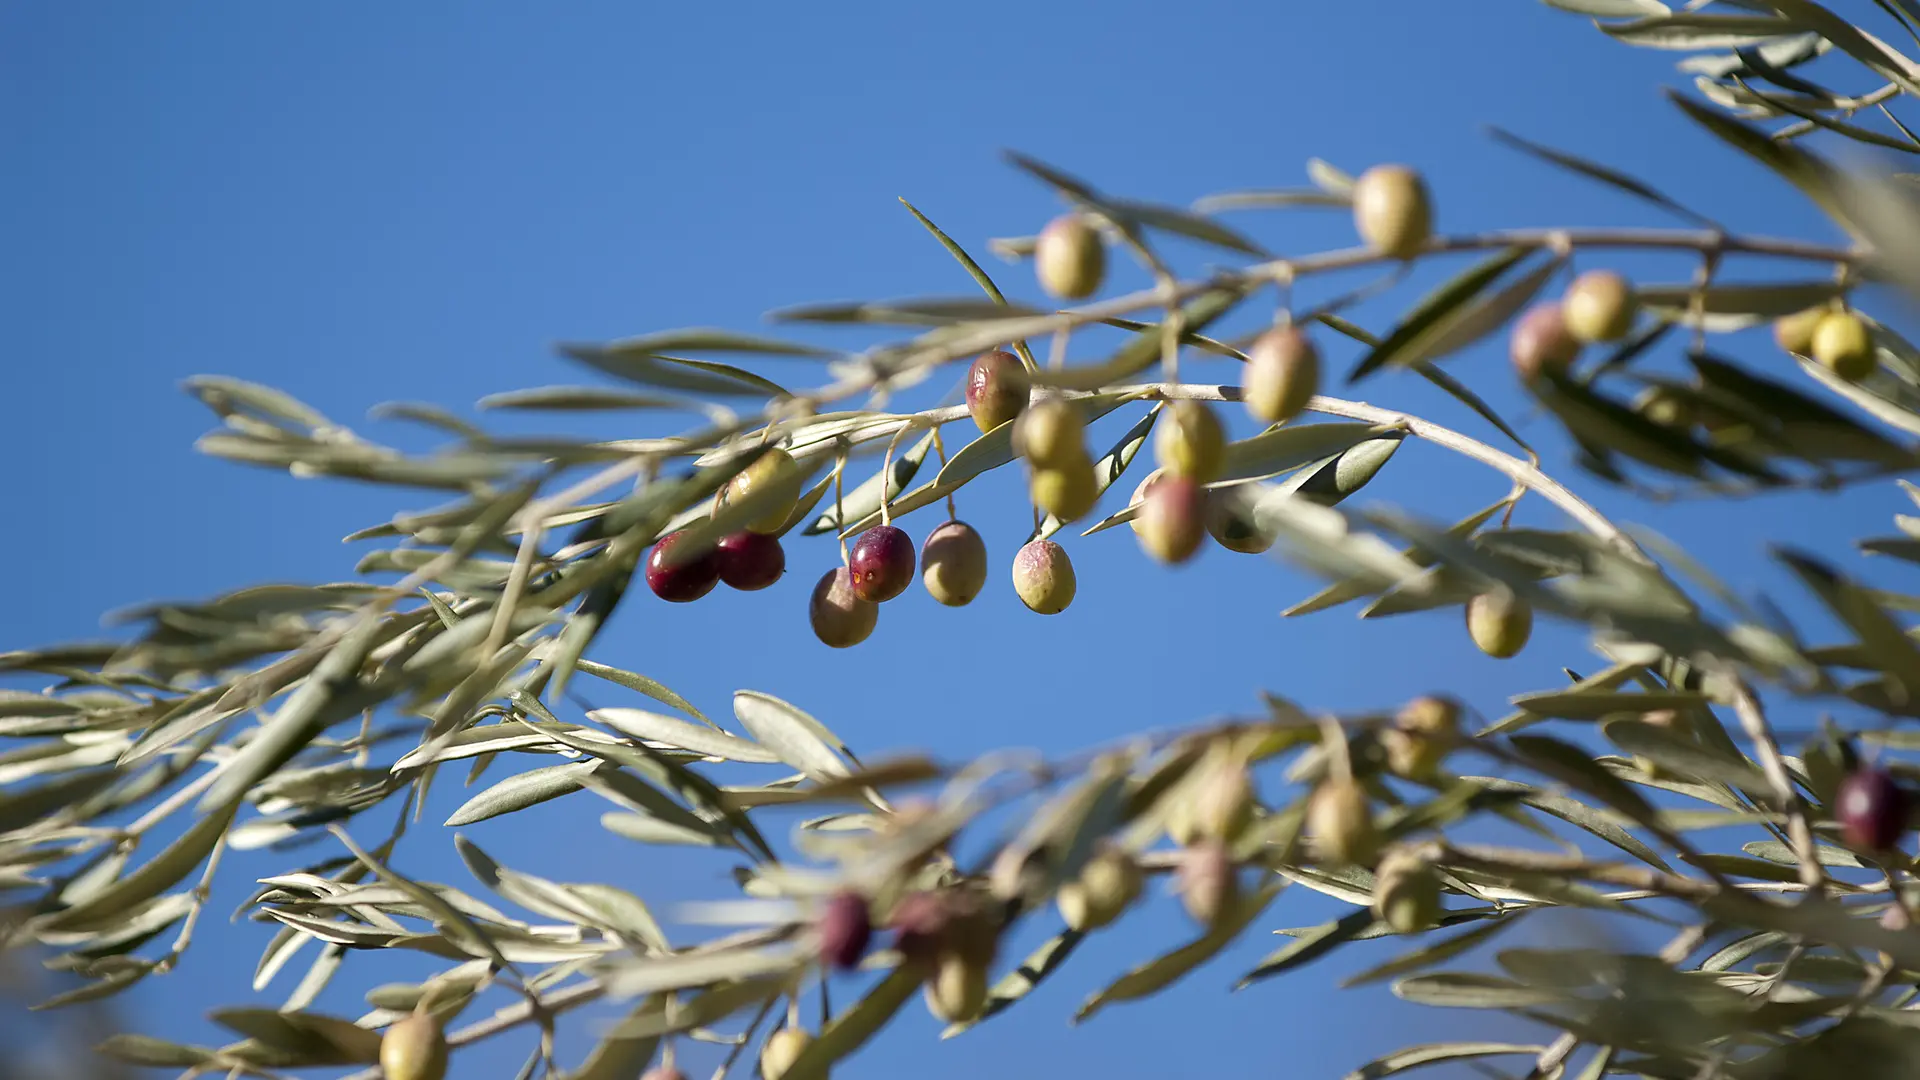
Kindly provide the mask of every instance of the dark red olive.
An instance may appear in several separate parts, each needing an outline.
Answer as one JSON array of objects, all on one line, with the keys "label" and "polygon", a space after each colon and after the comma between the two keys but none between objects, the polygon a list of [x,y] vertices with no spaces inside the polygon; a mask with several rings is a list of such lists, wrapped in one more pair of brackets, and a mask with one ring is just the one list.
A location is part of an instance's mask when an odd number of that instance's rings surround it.
[{"label": "dark red olive", "polygon": [[660,598],[673,602],[690,602],[701,598],[711,591],[719,581],[721,570],[721,558],[718,549],[711,548],[689,558],[685,552],[670,565],[668,555],[687,535],[684,530],[670,534],[659,541],[649,555],[646,566],[646,580],[649,587]]},{"label": "dark red olive", "polygon": [[895,933],[895,948],[909,961],[923,961],[932,957],[952,920],[951,908],[942,896],[935,892],[922,891],[908,894],[898,902],[889,920],[889,926]]},{"label": "dark red olive", "polygon": [[778,537],[750,531],[742,531],[723,538],[718,544],[719,578],[732,588],[744,591],[753,591],[769,587],[778,581],[785,569],[784,552]]},{"label": "dark red olive", "polygon": [[822,958],[830,967],[848,971],[858,965],[870,942],[872,930],[867,899],[855,893],[843,892],[832,896],[817,922]]},{"label": "dark red olive", "polygon": [[867,530],[857,537],[851,549],[849,559],[853,592],[861,599],[874,603],[884,602],[901,594],[913,580],[916,562],[915,546],[911,538],[905,531],[890,525],[878,525]]},{"label": "dark red olive", "polygon": [[1847,842],[1857,848],[1873,851],[1885,851],[1895,848],[1906,828],[1907,795],[1891,775],[1881,769],[1863,768],[1848,775],[1838,787],[1834,801],[1835,813]]}]

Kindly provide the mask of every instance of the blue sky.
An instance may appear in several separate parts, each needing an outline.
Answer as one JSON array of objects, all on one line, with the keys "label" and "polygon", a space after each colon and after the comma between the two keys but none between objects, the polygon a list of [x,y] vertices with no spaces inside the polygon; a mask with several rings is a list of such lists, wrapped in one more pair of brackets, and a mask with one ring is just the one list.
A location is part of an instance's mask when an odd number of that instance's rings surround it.
[{"label": "blue sky", "polygon": [[[13,526],[0,533],[0,563],[16,567],[0,649],[97,634],[102,612],[150,598],[189,598],[260,581],[343,579],[358,555],[338,537],[434,498],[291,478],[194,455],[209,418],[176,388],[190,374],[227,374],[279,385],[372,437],[425,446],[417,430],[364,418],[380,400],[427,400],[456,407],[508,388],[595,380],[552,356],[551,345],[695,324],[759,328],[761,312],[803,301],[968,293],[971,283],[894,201],[904,195],[982,257],[1011,293],[1036,299],[1028,271],[986,259],[985,238],[1033,232],[1058,205],[997,155],[1017,147],[1129,196],[1181,203],[1214,190],[1301,184],[1311,155],[1356,171],[1380,160],[1417,162],[1430,176],[1446,231],[1547,224],[1663,224],[1636,205],[1504,150],[1482,134],[1488,123],[1622,167],[1746,230],[1827,239],[1832,230],[1782,186],[1696,134],[1659,91],[1680,81],[1670,55],[1631,50],[1538,3],[1445,5],[1359,0],[1341,4],[1011,4],[958,5],[361,4],[9,5],[0,8],[0,130],[13,178],[0,202],[0,291],[13,344],[0,376],[0,457]],[[986,532],[996,572],[980,602],[954,612],[915,591],[887,607],[872,642],[833,653],[805,633],[806,591],[837,554],[826,539],[789,543],[790,576],[774,589],[674,607],[636,595],[595,649],[598,659],[648,672],[717,714],[737,687],[778,693],[826,720],[862,752],[923,748],[956,756],[1014,744],[1061,752],[1128,733],[1253,708],[1263,687],[1320,708],[1362,708],[1445,687],[1496,717],[1506,694],[1555,685],[1560,667],[1597,667],[1578,635],[1548,626],[1521,658],[1502,664],[1473,653],[1452,612],[1361,625],[1345,610],[1295,622],[1276,614],[1316,586],[1283,566],[1215,549],[1173,572],[1149,564],[1124,530],[1072,543],[1081,596],[1064,616],[1032,617],[1006,587],[1005,566],[1026,528],[1018,475],[1010,468],[963,493],[960,513]],[[1378,991],[1329,994],[1334,979],[1384,956],[1367,948],[1232,996],[1231,979],[1275,944],[1258,936],[1156,1003],[1118,1007],[1077,1029],[1065,1021],[1082,995],[1188,933],[1164,902],[991,1026],[945,1045],[917,1005],[841,1077],[958,1077],[1072,1068],[1090,1075],[1336,1075],[1403,1043],[1519,1030],[1478,1016],[1414,1010]],[[1707,552],[1737,589],[1782,589],[1762,544],[1785,539],[1844,559],[1849,538],[1882,530],[1906,502],[1890,484],[1848,495],[1645,508],[1598,489],[1536,418],[1548,463],[1609,509]],[[724,863],[658,855],[602,833],[584,796],[470,831],[502,863],[565,880],[608,878],[666,898],[724,895]],[[182,969],[129,995],[129,1018],[142,1029],[212,1039],[205,1008],[250,1000],[245,975],[269,931],[214,919]],[[1426,446],[1408,446],[1366,496],[1453,518],[1498,498],[1506,482]],[[1352,242],[1343,215],[1235,216],[1276,250],[1305,251]],[[1364,395],[1498,440],[1483,424],[1411,381],[1381,376]],[[1494,343],[1453,360],[1454,370],[1517,418],[1529,417]],[[476,890],[452,857],[449,832],[427,823],[409,837],[399,867]],[[321,1006],[354,1015],[360,990],[419,969],[355,957]],[[1261,921],[1264,927],[1320,922],[1330,905],[1295,889]],[[215,902],[223,917],[274,860],[234,859]],[[1745,334],[1724,349],[1782,371],[1761,334]],[[1683,281],[1685,262],[1620,260],[1633,275]],[[1381,328],[1418,290],[1364,308],[1362,322]],[[463,1054],[474,1075],[511,1075],[513,1062]],[[654,435],[655,417],[590,430]],[[559,417],[498,422],[524,430],[562,430]],[[918,538],[938,520],[929,510],[901,520]],[[1216,254],[1174,248],[1190,272]],[[1334,369],[1345,370],[1353,349],[1329,340]],[[443,781],[438,818],[465,796]]]}]

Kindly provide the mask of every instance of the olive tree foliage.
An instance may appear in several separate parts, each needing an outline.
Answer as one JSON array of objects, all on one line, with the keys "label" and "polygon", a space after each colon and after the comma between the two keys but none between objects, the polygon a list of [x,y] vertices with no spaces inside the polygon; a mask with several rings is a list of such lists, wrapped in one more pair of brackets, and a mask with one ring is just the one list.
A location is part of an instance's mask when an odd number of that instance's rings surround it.
[{"label": "olive tree foliage", "polygon": [[[1008,301],[979,261],[913,209],[980,291],[784,310],[779,321],[872,327],[872,347],[844,353],[785,338],[689,328],[562,350],[617,383],[500,394],[487,407],[698,416],[693,428],[616,441],[505,438],[419,405],[389,411],[444,431],[448,447],[416,456],[375,444],[271,388],[212,377],[188,386],[223,422],[200,449],[252,465],[444,493],[450,500],[353,534],[379,544],[348,583],[262,587],[146,610],[132,640],[6,652],[0,669],[46,686],[0,692],[0,871],[9,940],[88,980],[45,1007],[97,1002],[181,964],[227,851],[283,847],[297,859],[259,883],[245,914],[271,929],[250,1001],[215,1010],[232,1043],[195,1047],[124,1033],[101,1047],[111,1058],[203,1074],[279,1076],[318,1066],[376,1077],[385,1039],[387,1075],[438,1078],[442,1029],[456,1073],[481,1072],[474,1046],[517,1028],[543,1032],[521,1074],[597,1080],[674,1075],[674,1044],[691,1038],[729,1047],[722,1070],[819,1078],[919,996],[959,1033],[1016,1006],[1130,904],[1175,903],[1142,881],[1168,877],[1195,927],[1174,949],[1141,941],[1139,962],[1085,1000],[1078,1017],[1155,995],[1243,936],[1275,929],[1267,910],[1282,889],[1311,889],[1352,905],[1245,970],[1243,986],[1285,975],[1355,939],[1395,937],[1394,957],[1354,978],[1431,1006],[1504,1010],[1560,1033],[1538,1045],[1462,1043],[1415,1046],[1362,1067],[1366,1077],[1462,1059],[1540,1076],[1895,1076],[1920,1064],[1920,892],[1901,842],[1920,697],[1919,598],[1872,586],[1813,551],[1777,554],[1844,636],[1823,641],[1721,584],[1696,556],[1598,512],[1581,488],[1703,500],[1813,487],[1880,499],[1920,460],[1920,350],[1880,321],[1920,285],[1920,202],[1887,162],[1920,149],[1895,109],[1919,93],[1920,5],[1881,0],[1871,29],[1805,0],[1667,5],[1650,0],[1552,0],[1628,46],[1678,50],[1693,85],[1672,95],[1702,135],[1745,154],[1754,183],[1778,175],[1833,219],[1840,242],[1740,235],[1613,168],[1503,132],[1500,141],[1570,172],[1542,182],[1607,184],[1673,216],[1676,226],[1450,233],[1416,172],[1309,166],[1312,187],[1236,192],[1181,208],[1129,200],[1025,156],[1011,161],[1065,201],[1068,216],[1044,235],[992,245],[1016,270],[1032,257],[1064,309]],[[855,751],[796,704],[743,688],[720,718],[594,649],[596,635],[648,575],[700,575],[714,545],[749,530],[842,551],[880,523],[932,521],[970,481],[1004,466],[1033,472],[1036,540],[1067,539],[1022,586],[1030,607],[1068,604],[1071,544],[1140,541],[1165,562],[1186,557],[1204,519],[1220,542],[1270,552],[1325,579],[1289,616],[1466,608],[1488,652],[1517,650],[1532,614],[1587,628],[1596,660],[1561,685],[1518,689],[1510,713],[1472,731],[1444,696],[1336,715],[1269,695],[1266,714],[1118,742],[1063,761],[1010,754],[963,762]],[[560,797],[594,802],[609,833],[640,844],[703,846],[732,869],[738,893],[702,907],[703,939],[670,938],[640,895],[517,872],[455,830]],[[1411,439],[1511,483],[1497,504],[1441,521],[1352,498]],[[1575,452],[1553,471],[1445,362],[1504,335],[1528,394]],[[1322,212],[1353,206],[1362,245],[1279,256],[1220,220],[1221,211]],[[1496,947],[1512,927],[1568,907],[1662,933],[1657,951]],[[1019,419],[958,405],[890,412],[892,397],[999,349]],[[359,1018],[312,1012],[317,993],[376,949],[416,950],[443,965],[423,983],[376,987]],[[1444,422],[1315,391],[1360,383],[1382,398],[1409,378],[1438,385],[1461,406]],[[1451,275],[1389,325],[1362,327],[1342,315],[1432,263]],[[404,877],[403,844],[454,843],[475,881],[461,888]],[[1673,284],[1583,276],[1620,251],[1663,252],[1693,267]],[[476,793],[440,830],[412,821],[429,788],[464,775]],[[596,1001],[618,1002],[625,1018],[569,1047],[554,1019]],[[1185,277],[1161,253],[1167,236],[1210,246],[1231,268]],[[1100,261],[1132,257],[1151,271],[1150,289],[1100,296]],[[1249,361],[1246,381],[1181,382],[1182,355]],[[1251,405],[1264,422],[1252,437],[1213,446],[1211,416]],[[1830,714],[1812,739],[1784,747],[1769,716],[1788,709]],[[1920,562],[1920,515],[1861,549]],[[643,704],[579,712],[568,690],[588,680]],[[1273,328],[1231,341],[1208,329],[1243,311],[1273,312]],[[1498,819],[1534,841],[1498,847],[1462,838],[1473,824]],[[778,482],[736,483],[772,447],[792,462]],[[999,948],[1021,922],[1050,928],[1031,956]],[[871,616],[830,573],[816,602]],[[1558,529],[1510,524],[1521,503],[1551,506]],[[1722,336],[1775,321],[1780,350]],[[1498,972],[1449,970],[1490,942]],[[1087,350],[1094,327],[1125,333],[1116,351]],[[771,824],[812,813],[788,838]]]}]

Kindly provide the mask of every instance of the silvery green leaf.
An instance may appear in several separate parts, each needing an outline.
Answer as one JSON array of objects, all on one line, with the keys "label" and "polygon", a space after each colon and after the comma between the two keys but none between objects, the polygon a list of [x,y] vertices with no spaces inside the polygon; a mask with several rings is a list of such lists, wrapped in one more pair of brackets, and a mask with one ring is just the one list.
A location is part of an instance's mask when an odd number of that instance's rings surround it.
[{"label": "silvery green leaf", "polygon": [[782,761],[798,769],[810,779],[824,783],[848,774],[847,766],[836,754],[823,735],[825,728],[810,716],[788,703],[772,696],[754,691],[743,690],[735,692],[733,704],[736,717],[742,725]]},{"label": "silvery green leaf", "polygon": [[633,738],[692,751],[701,755],[742,762],[769,763],[781,760],[775,753],[751,741],[708,727],[664,715],[631,708],[607,708],[588,712],[590,718]]}]

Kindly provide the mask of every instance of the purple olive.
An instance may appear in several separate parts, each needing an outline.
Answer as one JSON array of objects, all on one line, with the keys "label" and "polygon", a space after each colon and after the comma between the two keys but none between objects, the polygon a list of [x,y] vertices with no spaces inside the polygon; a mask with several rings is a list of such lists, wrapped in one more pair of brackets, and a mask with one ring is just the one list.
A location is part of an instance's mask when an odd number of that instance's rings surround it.
[{"label": "purple olive", "polygon": [[872,933],[868,903],[864,897],[852,892],[842,892],[834,895],[828,902],[817,923],[822,958],[831,968],[849,970],[857,966],[867,949]]},{"label": "purple olive", "polygon": [[774,585],[784,573],[786,562],[782,545],[777,537],[751,531],[742,531],[723,538],[718,544],[719,578],[732,588],[744,591],[754,591]]},{"label": "purple olive", "polygon": [[645,570],[648,587],[661,599],[683,603],[700,599],[712,590],[720,579],[721,559],[718,549],[713,548],[692,557],[671,557],[670,553],[688,535],[683,531],[678,531],[660,539],[649,555]]},{"label": "purple olive", "polygon": [[1838,787],[1834,801],[1835,813],[1847,843],[1864,850],[1887,851],[1896,847],[1906,827],[1907,794],[1888,772],[1874,768],[1861,768],[1847,776]]},{"label": "purple olive", "polygon": [[913,580],[916,562],[915,546],[911,538],[905,531],[890,525],[879,525],[865,531],[854,541],[849,558],[853,590],[860,599],[873,603],[884,602],[900,595]]}]

